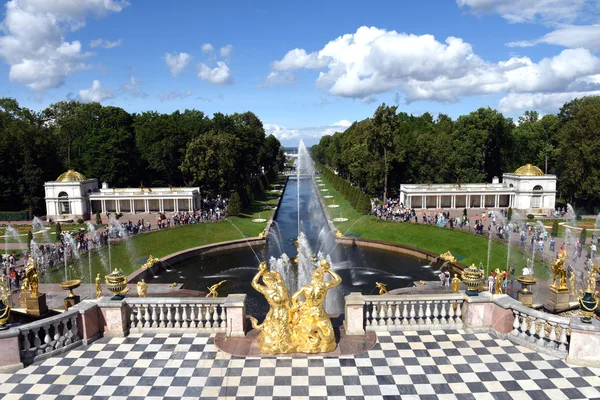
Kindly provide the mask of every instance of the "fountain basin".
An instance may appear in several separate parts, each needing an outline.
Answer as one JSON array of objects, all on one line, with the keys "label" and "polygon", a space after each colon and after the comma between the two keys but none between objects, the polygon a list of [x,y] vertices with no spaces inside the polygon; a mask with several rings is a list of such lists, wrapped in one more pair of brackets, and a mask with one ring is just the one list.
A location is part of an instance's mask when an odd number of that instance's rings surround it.
[{"label": "fountain basin", "polygon": [[328,189],[322,189],[319,191],[323,192],[327,192],[330,190]]},{"label": "fountain basin", "polygon": [[60,287],[64,290],[69,290],[70,292],[68,296],[69,297],[75,297],[75,295],[73,292],[73,290],[79,287],[81,283],[81,280],[68,280],[70,281],[65,281],[60,283]]},{"label": "fountain basin", "polygon": [[333,218],[333,221],[338,222],[344,222],[348,221],[348,218],[345,218],[340,217],[336,218]]},{"label": "fountain basin", "polygon": [[318,186],[325,186],[325,184],[321,183],[319,183]]},{"label": "fountain basin", "polygon": [[340,207],[340,206],[336,204],[332,204],[327,206],[329,208],[336,208]]},{"label": "fountain basin", "polygon": [[252,219],[252,222],[259,223],[263,223],[267,221],[266,219],[262,218],[255,218],[257,219]]},{"label": "fountain basin", "polygon": [[330,195],[326,195],[322,197],[326,199],[332,198],[335,196]]}]

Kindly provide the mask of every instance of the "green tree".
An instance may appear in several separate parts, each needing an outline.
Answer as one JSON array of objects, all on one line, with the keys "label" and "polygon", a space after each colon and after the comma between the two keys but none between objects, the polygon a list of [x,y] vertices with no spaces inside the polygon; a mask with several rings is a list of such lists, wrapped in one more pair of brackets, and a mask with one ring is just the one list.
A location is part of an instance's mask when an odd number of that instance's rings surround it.
[{"label": "green tree", "polygon": [[586,228],[583,228],[580,233],[580,237],[579,237],[581,245],[585,245],[587,237],[587,232]]},{"label": "green tree", "polygon": [[553,220],[551,231],[552,237],[556,238],[558,236],[559,230],[559,224],[557,220]]},{"label": "green tree", "polygon": [[27,243],[27,245],[30,251],[31,251],[31,248],[32,242],[34,238],[33,234],[31,230],[28,230]]},{"label": "green tree", "polygon": [[62,228],[60,222],[57,222],[55,227],[55,231],[56,241],[60,241],[61,239]]},{"label": "green tree", "polygon": [[97,225],[100,225],[102,222],[101,218],[101,214],[100,211],[97,211],[95,215],[95,220]]},{"label": "green tree", "polygon": [[238,193],[234,191],[229,200],[229,202],[227,208],[227,215],[230,216],[239,216],[241,212],[242,208],[242,205],[240,197]]}]

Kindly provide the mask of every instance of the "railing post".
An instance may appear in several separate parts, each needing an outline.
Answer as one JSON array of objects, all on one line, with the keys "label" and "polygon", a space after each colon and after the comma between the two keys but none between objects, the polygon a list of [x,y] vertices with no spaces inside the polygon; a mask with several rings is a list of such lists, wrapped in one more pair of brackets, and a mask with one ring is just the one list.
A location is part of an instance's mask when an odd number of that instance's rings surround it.
[{"label": "railing post", "polygon": [[364,325],[365,327],[364,314],[365,299],[361,293],[353,292],[345,297],[345,317],[344,326],[346,335],[365,335]]},{"label": "railing post", "polygon": [[78,336],[83,340],[83,344],[88,344],[100,337],[99,309],[95,301],[84,300],[71,308],[79,310],[77,321]]},{"label": "railing post", "polygon": [[129,330],[128,326],[129,322],[129,307],[127,304],[125,299],[121,300],[112,300],[108,297],[102,297],[96,302],[101,312],[101,326],[105,336],[112,337],[123,337],[129,335]]},{"label": "railing post", "polygon": [[245,336],[245,329],[246,317],[245,308],[246,294],[229,294],[227,297],[223,305],[226,309],[226,315],[227,321],[223,321],[227,327],[226,332],[232,336]]},{"label": "railing post", "polygon": [[0,332],[0,347],[3,351],[0,351],[0,373],[4,373],[13,372],[24,367],[23,363],[21,362],[19,340],[20,332],[18,328],[13,328],[8,330]]}]

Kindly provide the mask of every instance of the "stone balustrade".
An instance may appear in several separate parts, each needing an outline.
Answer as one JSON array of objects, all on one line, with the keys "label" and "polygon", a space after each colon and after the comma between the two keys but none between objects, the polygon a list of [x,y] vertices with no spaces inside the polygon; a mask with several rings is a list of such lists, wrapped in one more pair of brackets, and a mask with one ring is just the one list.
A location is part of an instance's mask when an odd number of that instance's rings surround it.
[{"label": "stone balustrade", "polygon": [[190,298],[129,298],[126,302],[131,309],[129,320],[129,331],[144,332],[188,331],[201,332],[222,332],[236,336],[243,336],[243,327],[245,295],[229,295],[228,297],[208,298],[200,298],[196,297]]},{"label": "stone balustrade", "polygon": [[523,306],[519,303],[511,306],[514,316],[513,329],[510,333],[510,340],[519,344],[563,357],[568,353],[570,331],[569,327],[570,323],[570,318],[561,317],[532,309]]}]

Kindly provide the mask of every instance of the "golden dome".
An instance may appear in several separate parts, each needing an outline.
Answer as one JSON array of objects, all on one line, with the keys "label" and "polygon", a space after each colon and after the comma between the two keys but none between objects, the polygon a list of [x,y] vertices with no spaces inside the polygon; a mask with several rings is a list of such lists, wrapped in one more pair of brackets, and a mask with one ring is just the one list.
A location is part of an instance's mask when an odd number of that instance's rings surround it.
[{"label": "golden dome", "polygon": [[514,172],[516,175],[525,176],[541,176],[545,175],[543,171],[539,168],[529,163],[525,165],[520,167]]},{"label": "golden dome", "polygon": [[56,180],[56,182],[70,182],[83,181],[87,179],[84,175],[74,170],[70,169],[68,171],[60,175]]}]

